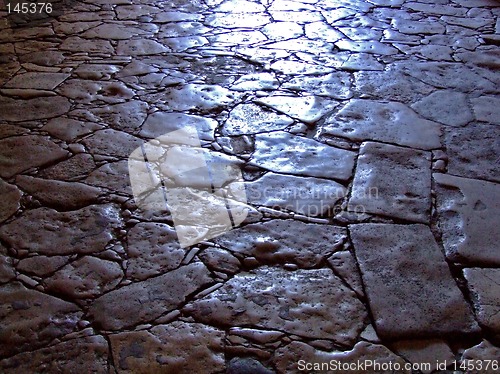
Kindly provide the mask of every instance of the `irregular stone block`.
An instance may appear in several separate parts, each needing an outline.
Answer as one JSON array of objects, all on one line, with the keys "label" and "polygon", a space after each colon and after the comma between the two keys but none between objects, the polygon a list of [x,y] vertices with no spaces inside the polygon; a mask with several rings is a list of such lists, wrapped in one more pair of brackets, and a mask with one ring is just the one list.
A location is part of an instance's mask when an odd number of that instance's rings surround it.
[{"label": "irregular stone block", "polygon": [[338,183],[328,180],[311,177],[303,177],[277,174],[270,172],[253,182],[244,183],[247,193],[247,202],[251,204],[263,205],[270,207],[278,207],[282,209],[289,210],[309,216],[315,216],[322,215],[334,207],[336,203],[344,197],[346,193],[346,188]]},{"label": "irregular stone block", "polygon": [[469,178],[473,178],[484,179],[496,182],[500,182],[500,164],[498,161],[498,155],[500,152],[500,127],[496,126],[481,124],[471,124],[463,128],[446,129],[444,135],[444,144],[446,148],[449,159],[448,166],[448,173]]},{"label": "irregular stone block", "polygon": [[124,286],[108,293],[96,299],[89,308],[89,314],[98,326],[106,330],[116,330],[126,327],[130,327],[139,323],[149,322],[174,309],[184,302],[189,295],[212,281],[208,270],[202,263],[192,263],[162,275],[139,282]]},{"label": "irregular stone block", "polygon": [[89,149],[90,153],[95,154],[101,154],[109,156],[122,157],[129,157],[132,152],[142,143],[141,139],[124,132],[111,129],[97,131],[92,135],[84,140],[83,142]]},{"label": "irregular stone block", "polygon": [[257,134],[255,137],[255,151],[252,157],[252,162],[256,165],[277,172],[297,175],[321,177],[342,180],[346,180],[350,178],[354,164],[355,153],[350,151],[332,147],[307,138],[292,135],[285,132],[275,132],[264,134]]},{"label": "irregular stone block", "polygon": [[[345,351],[340,351],[326,352],[322,350],[318,350],[307,344],[302,342],[295,341],[284,347],[280,348],[275,352],[273,360],[279,373],[323,372],[334,372],[354,374],[360,374],[368,372],[393,372],[390,367],[394,369],[397,364],[400,368],[397,373],[411,374],[410,370],[404,370],[405,361],[401,358],[382,345],[365,342],[358,342],[351,350]],[[374,367],[365,366],[352,370],[350,365],[355,364],[359,363],[368,363]]]},{"label": "irregular stone block", "polygon": [[120,227],[119,209],[111,205],[95,205],[73,211],[61,213],[49,208],[40,208],[27,211],[16,219],[0,228],[0,238],[16,249],[21,249],[36,253],[51,255],[82,253],[94,253],[102,251],[113,238],[113,231]]},{"label": "irregular stone block", "polygon": [[0,106],[2,109],[2,116],[3,120],[17,122],[43,119],[56,117],[66,113],[70,110],[71,105],[68,99],[60,96],[55,96],[51,97],[40,97],[27,100],[17,100],[4,97],[0,97]]},{"label": "irregular stone block", "polygon": [[76,140],[77,138],[93,132],[103,128],[103,126],[95,123],[78,121],[70,118],[60,117],[50,119],[45,126],[41,127],[43,131],[47,131],[50,135],[69,142]]},{"label": "irregular stone block", "polygon": [[267,222],[251,224],[228,232],[221,236],[214,239],[216,243],[232,251],[248,256],[253,256],[265,263],[294,263],[304,268],[315,267],[334,251],[335,247],[340,245],[346,238],[346,231],[342,228],[328,225],[310,224],[294,220],[275,220]]},{"label": "irregular stone block", "polygon": [[413,105],[412,108],[418,113],[428,119],[451,126],[463,126],[472,121],[474,117],[468,103],[466,95],[462,93],[448,90],[444,90],[442,91],[437,91],[426,97]]},{"label": "irregular stone block", "polygon": [[0,286],[0,318],[2,322],[2,328],[0,332],[0,357],[9,356],[27,350],[35,349],[49,343],[54,339],[72,332],[83,313],[76,305],[25,287],[20,283],[15,282]]},{"label": "irregular stone block", "polygon": [[97,202],[97,198],[104,193],[98,188],[89,186],[85,184],[76,182],[68,182],[35,178],[28,176],[20,175],[16,177],[16,184],[25,191],[39,200],[47,206],[55,208],[61,211],[75,210]]},{"label": "irregular stone block", "polygon": [[44,348],[30,352],[21,353],[15,356],[0,361],[0,368],[4,374],[54,372],[77,373],[108,373],[108,343],[106,339],[99,335],[92,336],[74,339],[57,344],[47,348]]},{"label": "irregular stone block", "polygon": [[223,135],[237,135],[257,133],[265,131],[282,130],[293,123],[293,119],[284,115],[280,115],[254,104],[242,104],[237,106],[230,112],[229,117],[224,124],[221,131]]},{"label": "irregular stone block", "polygon": [[[32,135],[11,137],[0,140],[0,176],[4,178],[9,178],[21,172],[34,167],[42,166],[67,157],[69,153],[58,146],[47,137]],[[24,112],[30,109],[23,109]]]},{"label": "irregular stone block", "polygon": [[500,308],[500,269],[486,268],[468,268],[463,270],[465,278],[466,278],[479,324],[495,334],[497,338],[500,337],[500,316],[499,312]]},{"label": "irregular stone block", "polygon": [[163,100],[165,103],[164,110],[171,110],[182,111],[194,109],[205,112],[210,112],[210,111],[232,103],[239,98],[241,94],[230,91],[220,86],[214,85],[189,84],[179,87],[168,88],[165,95],[163,96]]},{"label": "irregular stone block", "polygon": [[270,96],[260,99],[253,100],[256,103],[261,104],[294,118],[296,118],[306,123],[313,123],[319,120],[324,115],[335,108],[338,104],[337,102],[317,96],[304,96],[300,97],[290,96]]},{"label": "irregular stone block", "polygon": [[476,119],[480,121],[486,122],[490,124],[500,125],[500,98],[493,96],[483,96],[471,100],[473,107]]},{"label": "irregular stone block", "polygon": [[435,122],[420,118],[415,112],[405,105],[397,102],[382,103],[371,100],[353,99],[337,113],[326,118],[321,127],[321,134],[338,136],[358,141],[367,140],[379,141],[428,150],[440,147],[440,125]]},{"label": "irregular stone block", "polygon": [[261,267],[250,273],[240,273],[228,281],[220,288],[203,298],[188,305],[185,310],[205,323],[230,326],[240,325],[279,330],[304,337],[320,339],[331,339],[346,345],[354,343],[363,326],[367,314],[362,304],[355,296],[354,292],[347,288],[329,269],[301,270],[290,272],[279,268]]},{"label": "irregular stone block", "polygon": [[177,321],[169,324],[156,326],[148,331],[135,331],[109,335],[116,369],[121,373],[128,373],[132,374],[158,372],[169,373],[173,372],[182,373],[220,373],[225,369],[224,348],[224,331],[197,323],[189,323]]},{"label": "irregular stone block", "polygon": [[185,255],[185,251],[180,248],[175,230],[166,224],[154,223],[139,223],[128,231],[127,238],[128,245],[127,250],[128,257],[127,262],[127,276],[136,279],[142,280],[155,275],[177,268],[180,264]]},{"label": "irregular stone block", "polygon": [[294,77],[282,85],[283,88],[306,92],[316,95],[330,97],[336,99],[347,99],[352,97],[351,87],[350,74],[346,72],[336,72],[319,77],[313,76],[302,76]]},{"label": "irregular stone block", "polygon": [[128,161],[120,161],[114,162],[107,163],[92,171],[85,180],[85,183],[107,189],[116,192],[128,195],[132,195],[128,165]]},{"label": "irregular stone block", "polygon": [[461,335],[479,332],[479,330],[471,311],[455,281],[451,275],[449,268],[429,228],[425,225],[359,224],[349,226],[350,232],[372,314],[374,318],[377,332],[382,339],[406,339],[411,338]]},{"label": "irregular stone block", "polygon": [[76,299],[95,297],[100,295],[116,287],[123,277],[123,272],[120,266],[116,262],[105,260],[90,256],[85,256],[73,262],[72,262],[60,269],[53,275],[43,281],[49,291],[59,294],[63,294]]},{"label": "irregular stone block", "polygon": [[4,221],[14,214],[20,207],[20,199],[23,193],[14,185],[12,185],[0,179],[0,196],[2,196],[2,203],[0,206],[0,222]]},{"label": "irregular stone block", "polygon": [[77,180],[84,177],[94,169],[95,169],[96,165],[92,157],[88,154],[84,153],[80,153],[70,158],[40,171],[38,175],[43,178],[70,181]]},{"label": "irregular stone block", "polygon": [[437,174],[432,175],[437,184],[436,193],[437,208],[446,256],[452,261],[461,263],[478,265],[483,264],[500,265],[500,254],[498,250],[498,244],[500,240],[500,234],[497,221],[500,214],[500,186],[494,183],[478,180],[463,178],[445,174]]},{"label": "irregular stone block", "polygon": [[5,283],[11,280],[17,276],[15,271],[13,259],[7,254],[7,250],[0,244],[0,283]]},{"label": "irregular stone block", "polygon": [[429,216],[431,205],[431,166],[430,153],[391,145],[371,142],[364,142],[361,147],[350,199],[348,205],[348,210],[353,211],[359,214],[370,213],[419,222],[429,222]]}]

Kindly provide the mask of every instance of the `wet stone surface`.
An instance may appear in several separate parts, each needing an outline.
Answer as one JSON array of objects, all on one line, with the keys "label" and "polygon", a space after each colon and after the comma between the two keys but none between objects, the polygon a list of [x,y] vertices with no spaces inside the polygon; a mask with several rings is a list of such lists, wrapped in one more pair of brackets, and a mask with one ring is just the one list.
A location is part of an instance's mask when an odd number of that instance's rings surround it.
[{"label": "wet stone surface", "polygon": [[[428,363],[495,359],[500,356],[498,220],[499,212],[500,4],[494,0],[301,0],[174,0],[166,2],[131,0],[100,1],[68,3],[53,16],[14,27],[10,17],[0,23],[0,373],[137,373],[290,374],[321,371],[300,369],[299,360],[317,364],[371,360],[377,363]],[[191,128],[197,136],[196,152],[178,152],[165,163],[160,151],[168,133]],[[148,187],[139,197],[133,195],[132,181]]]}]

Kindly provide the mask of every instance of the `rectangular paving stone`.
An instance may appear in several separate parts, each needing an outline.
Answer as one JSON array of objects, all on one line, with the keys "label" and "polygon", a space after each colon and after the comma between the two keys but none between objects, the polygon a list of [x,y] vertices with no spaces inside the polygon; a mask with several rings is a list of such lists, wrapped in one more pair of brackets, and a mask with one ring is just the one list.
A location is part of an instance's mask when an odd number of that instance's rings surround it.
[{"label": "rectangular paving stone", "polygon": [[343,137],[357,141],[371,140],[385,142],[427,150],[440,147],[440,138],[441,131],[438,123],[419,117],[414,111],[404,104],[397,102],[384,103],[373,100],[352,99],[341,110],[331,116],[327,116],[321,130],[321,134]]},{"label": "rectangular paving stone", "polygon": [[360,213],[370,213],[424,223],[429,222],[429,215],[431,204],[431,166],[430,153],[428,152],[373,142],[365,142],[361,146],[350,199],[348,205],[348,210]]},{"label": "rectangular paving stone", "polygon": [[472,312],[451,274],[444,257],[429,228],[423,224],[405,225],[381,224],[358,224],[349,226],[356,257],[358,261],[370,308],[375,321],[376,330],[380,337],[388,339],[430,337],[474,333],[478,331],[478,326],[474,319]]},{"label": "rectangular paving stone", "polygon": [[476,315],[480,324],[495,334],[497,339],[500,337],[500,269],[486,268],[469,268],[464,270],[464,275],[467,281],[472,298]]},{"label": "rectangular paving stone", "polygon": [[438,217],[442,233],[443,244],[448,258],[452,261],[472,265],[489,264],[487,265],[500,265],[500,252],[497,247],[500,240],[500,232],[498,228],[498,217],[500,217],[500,185],[485,181],[458,177],[450,175],[437,173],[432,175],[436,183],[436,194]]}]

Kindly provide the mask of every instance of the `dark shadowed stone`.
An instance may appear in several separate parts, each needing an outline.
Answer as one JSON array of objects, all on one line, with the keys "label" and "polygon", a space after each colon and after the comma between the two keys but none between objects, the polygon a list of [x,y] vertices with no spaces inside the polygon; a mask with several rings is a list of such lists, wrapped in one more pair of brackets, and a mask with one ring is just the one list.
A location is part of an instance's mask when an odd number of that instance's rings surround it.
[{"label": "dark shadowed stone", "polygon": [[354,164],[355,153],[350,151],[329,146],[307,138],[292,135],[285,132],[272,132],[274,133],[257,134],[255,142],[255,151],[252,157],[253,164],[276,172],[307,176],[312,176],[342,180],[346,180],[350,178]]},{"label": "dark shadowed stone", "polygon": [[44,90],[53,90],[67,78],[70,76],[69,74],[59,73],[41,72],[30,72],[22,74],[17,75],[6,83],[4,87],[9,88],[22,88]]},{"label": "dark shadowed stone", "polygon": [[91,172],[85,180],[86,183],[108,189],[114,192],[132,195],[132,190],[130,184],[129,170],[127,161],[119,161],[117,162],[111,162],[105,164]]},{"label": "dark shadowed stone", "polygon": [[173,269],[179,266],[185,254],[184,250],[180,248],[175,231],[173,228],[165,224],[155,223],[139,223],[129,230],[127,237],[128,244],[127,249],[128,258],[127,263],[127,276],[136,279],[142,280],[155,275],[160,274]]},{"label": "dark shadowed stone", "polygon": [[68,181],[76,180],[84,177],[97,167],[91,155],[85,153],[81,153],[47,168],[40,171],[39,176],[44,178]]},{"label": "dark shadowed stone", "polygon": [[72,262],[60,269],[52,276],[43,281],[49,291],[60,294],[79,299],[99,296],[103,293],[112,289],[118,284],[123,276],[123,272],[120,266],[115,262],[105,260],[90,256],[85,256],[73,262]]},{"label": "dark shadowed stone", "polygon": [[478,328],[471,311],[455,281],[452,277],[448,266],[441,251],[428,227],[420,224],[410,225],[376,224],[359,224],[349,226],[366,293],[375,322],[376,329],[381,338],[392,339],[416,337],[432,337],[459,334],[468,334],[478,332]]},{"label": "dark shadowed stone", "polygon": [[496,182],[500,182],[500,164],[498,157],[500,150],[500,126],[496,126],[487,124],[471,124],[463,128],[445,129],[444,142],[449,159],[448,166],[448,173],[469,178],[475,178],[484,179]]},{"label": "dark shadowed stone", "polygon": [[205,249],[198,254],[199,258],[203,261],[208,268],[214,271],[217,271],[232,274],[236,273],[240,268],[241,264],[239,260],[233,254],[226,250],[219,248],[212,247]]},{"label": "dark shadowed stone", "polygon": [[364,307],[351,290],[344,286],[341,280],[328,269],[287,271],[279,268],[261,267],[250,273],[240,273],[228,281],[219,289],[187,306],[186,311],[195,316],[197,320],[210,324],[236,326],[240,325],[279,330],[304,337],[322,339],[331,339],[345,345],[353,344],[362,328],[367,314]]},{"label": "dark shadowed stone", "polygon": [[19,261],[16,267],[18,271],[25,273],[32,274],[42,277],[52,273],[58,269],[62,267],[69,262],[69,256],[43,256],[35,255],[35,256],[24,258]]},{"label": "dark shadowed stone", "polygon": [[92,110],[92,114],[96,115],[100,119],[100,123],[108,124],[109,126],[119,130],[128,131],[134,131],[142,125],[147,115],[148,104],[141,101],[132,100],[124,103],[113,105],[109,105],[103,108],[97,108]]},{"label": "dark shadowed stone", "polygon": [[496,335],[496,339],[500,337],[500,269],[484,268],[468,268],[463,271],[466,278],[476,314],[479,324]]},{"label": "dark shadowed stone", "polygon": [[224,331],[197,323],[189,323],[178,321],[169,324],[156,326],[148,331],[139,331],[110,334],[110,340],[116,369],[121,373],[135,374],[140,373],[203,373],[209,374],[221,373],[225,366],[224,353]]},{"label": "dark shadowed stone", "polygon": [[134,150],[141,145],[142,141],[138,138],[124,132],[111,129],[96,131],[94,134],[84,140],[83,142],[92,154],[100,154],[119,157],[129,157]]},{"label": "dark shadowed stone", "polygon": [[40,208],[33,210],[29,210],[10,223],[0,228],[0,238],[16,249],[22,249],[37,253],[53,255],[58,254],[83,253],[93,253],[102,251],[113,238],[113,231],[119,226],[120,222],[118,209],[111,205],[95,205],[73,211],[61,213],[49,208]]},{"label": "dark shadowed stone", "polygon": [[437,173],[432,175],[437,183],[436,194],[438,217],[442,234],[443,243],[447,258],[454,262],[479,265],[484,264],[500,266],[500,254],[498,250],[498,244],[500,240],[500,233],[497,220],[500,215],[500,185],[480,180],[457,177],[450,175]]},{"label": "dark shadowed stone", "polygon": [[[438,339],[429,339],[427,340],[407,340],[399,341],[391,345],[392,349],[401,356],[413,364],[419,365],[420,363],[422,373],[429,374],[432,372],[439,371],[440,367],[437,364],[445,362],[451,362],[456,358],[449,346],[445,341]],[[428,365],[428,369],[422,365]]]},{"label": "dark shadowed stone", "polygon": [[11,137],[0,140],[0,176],[4,178],[9,178],[16,174],[34,167],[41,166],[69,156],[69,152],[62,149],[47,137],[41,136],[29,135],[27,136]]},{"label": "dark shadowed stone", "polygon": [[6,249],[0,244],[0,283],[5,283],[15,278],[16,274],[12,257],[9,256]]},{"label": "dark shadowed stone", "polygon": [[40,347],[74,330],[78,321],[83,313],[76,305],[42,293],[37,291],[27,289],[21,283],[15,282],[0,287],[0,320],[2,320],[2,328],[0,332],[0,357],[11,355],[22,351]]},{"label": "dark shadowed stone", "polygon": [[22,175],[16,176],[16,184],[22,189],[39,200],[47,206],[56,208],[60,211],[65,211],[78,209],[96,202],[98,197],[104,193],[98,188],[89,186],[85,184],[76,182],[69,182],[41,179]]},{"label": "dark shadowed stone", "polygon": [[0,368],[4,374],[30,373],[54,373],[58,372],[71,373],[108,373],[108,343],[106,339],[99,335],[91,336],[74,339],[51,346],[30,352],[21,353],[17,355],[4,360],[0,361]]},{"label": "dark shadowed stone", "polygon": [[334,252],[335,248],[346,239],[346,231],[342,228],[328,225],[310,224],[294,220],[275,220],[267,222],[251,224],[228,232],[214,239],[215,242],[232,251],[249,256],[253,256],[265,263],[295,263],[301,267],[308,268],[316,266],[326,257]]},{"label": "dark shadowed stone", "polygon": [[14,185],[9,184],[1,179],[0,180],[0,195],[2,198],[2,203],[0,206],[0,222],[4,221],[14,214],[19,208],[20,206],[19,202],[22,195],[22,192]]},{"label": "dark shadowed stone", "polygon": [[45,97],[35,98],[28,100],[16,100],[4,97],[0,97],[0,106],[2,109],[2,116],[4,120],[6,120],[15,122],[56,117],[66,113],[70,110],[71,105],[68,99],[60,96],[55,96],[53,97]]},{"label": "dark shadowed stone", "polygon": [[435,122],[420,118],[412,109],[401,103],[395,102],[383,103],[372,100],[353,99],[337,113],[326,118],[321,130],[322,134],[344,137],[354,140],[374,140],[428,150],[440,147],[440,125]]},{"label": "dark shadowed stone", "polygon": [[226,374],[272,374],[275,372],[263,366],[259,361],[251,358],[233,358],[229,363],[227,369]]},{"label": "dark shadowed stone", "polygon": [[[350,365],[370,361],[379,365],[392,365],[392,367],[397,364],[404,368],[405,361],[387,348],[382,345],[374,344],[366,342],[358,342],[351,350],[345,351],[339,351],[327,352],[316,349],[306,343],[295,341],[279,349],[275,352],[273,360],[279,373],[301,373],[306,372],[297,365],[300,360],[303,364],[310,363],[313,365],[317,365],[316,370],[307,372],[335,372],[351,374],[361,374],[369,372],[373,369],[367,370],[365,366],[359,370],[341,370],[327,371],[329,367],[328,364],[332,361],[338,363],[339,368],[343,365]],[[398,373],[411,374],[410,370],[404,371],[398,371]],[[373,370],[373,372],[381,373],[383,371],[377,371]]]},{"label": "dark shadowed stone", "polygon": [[96,324],[107,330],[116,330],[143,322],[150,322],[163,314],[176,308],[185,301],[186,297],[211,281],[208,270],[202,263],[194,263],[179,268],[163,275],[128,285],[99,297],[90,307],[89,314]]},{"label": "dark shadowed stone", "polygon": [[47,131],[49,134],[58,138],[69,142],[92,132],[103,128],[103,126],[95,123],[78,121],[73,119],[63,117],[59,117],[51,120],[42,128],[43,131]]},{"label": "dark shadowed stone", "polygon": [[428,222],[431,204],[431,167],[430,153],[418,150],[373,142],[364,142],[361,147],[350,199],[348,209],[357,213],[370,213],[399,218],[420,222]]},{"label": "dark shadowed stone", "polygon": [[[461,362],[465,362],[465,365],[467,365],[467,360],[471,360],[473,365],[479,360],[484,362],[486,360],[492,360],[492,358],[500,357],[500,347],[494,345],[487,340],[483,340],[480,344],[474,346],[464,351],[462,357]],[[481,374],[485,372],[478,370],[476,371],[470,371],[471,374]],[[476,365],[472,367],[477,367]]]}]

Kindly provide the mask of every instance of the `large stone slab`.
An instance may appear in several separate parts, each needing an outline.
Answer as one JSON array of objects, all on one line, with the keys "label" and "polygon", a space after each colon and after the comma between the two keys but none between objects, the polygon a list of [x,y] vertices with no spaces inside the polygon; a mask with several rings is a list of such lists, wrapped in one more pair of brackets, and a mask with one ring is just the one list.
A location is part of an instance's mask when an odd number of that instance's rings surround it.
[{"label": "large stone slab", "polygon": [[176,308],[185,301],[187,296],[211,282],[208,269],[202,263],[194,263],[179,268],[163,275],[125,286],[104,295],[95,300],[89,309],[89,315],[96,325],[106,330],[116,330],[135,325],[142,322],[149,322]]},{"label": "large stone slab", "polygon": [[365,142],[361,146],[350,199],[347,209],[359,213],[370,213],[419,222],[428,222],[431,205],[431,168],[430,153],[428,152],[373,142]]},{"label": "large stone slab", "polygon": [[50,255],[84,253],[94,253],[102,251],[113,238],[113,232],[120,224],[119,212],[117,208],[111,205],[95,205],[76,210],[62,213],[48,208],[40,208],[27,211],[16,219],[0,228],[0,238],[17,250],[26,250],[37,253]]},{"label": "large stone slab", "polygon": [[142,142],[141,139],[124,132],[111,129],[97,131],[92,135],[84,140],[83,142],[92,154],[100,154],[110,156],[114,156],[123,158],[127,158],[136,148],[140,146]]},{"label": "large stone slab", "polygon": [[207,296],[188,305],[185,309],[199,320],[209,324],[231,326],[240,325],[279,330],[304,337],[320,339],[331,339],[346,345],[353,344],[362,328],[367,315],[363,305],[355,296],[354,292],[346,287],[329,269],[287,271],[279,268],[261,267],[250,273],[241,273],[232,278],[221,287]]},{"label": "large stone slab", "polygon": [[293,263],[305,268],[314,267],[318,265],[336,249],[346,238],[346,232],[344,228],[328,225],[310,224],[294,220],[275,220],[267,222],[251,224],[231,231],[214,239],[221,246],[235,252],[248,256],[253,256],[265,263],[283,264],[288,263]]},{"label": "large stone slab", "polygon": [[60,269],[54,274],[43,281],[49,291],[68,296],[72,299],[76,299],[89,298],[99,296],[105,292],[109,291],[116,287],[123,277],[123,272],[119,264],[113,261],[105,260],[90,256],[85,256],[68,264]]},{"label": "large stone slab", "polygon": [[298,175],[328,178],[342,180],[346,180],[350,178],[354,164],[355,153],[350,151],[336,148],[323,144],[307,138],[292,135],[285,132],[272,132],[274,133],[258,134],[255,137],[255,151],[252,157],[252,162],[258,166],[277,172]]},{"label": "large stone slab", "polygon": [[36,178],[28,176],[20,175],[16,177],[16,184],[22,189],[39,200],[47,206],[55,208],[61,211],[75,210],[92,204],[97,202],[97,198],[104,193],[98,188],[89,186],[85,184],[77,182],[69,182]]},{"label": "large stone slab", "polygon": [[344,197],[347,191],[345,187],[333,181],[319,178],[309,177],[302,177],[277,174],[269,172],[257,180],[252,182],[245,183],[248,203],[289,210],[303,215],[314,216],[322,215],[326,213],[334,207],[336,203]]},{"label": "large stone slab", "polygon": [[496,182],[500,182],[500,164],[498,161],[498,155],[500,152],[500,126],[481,124],[471,124],[463,128],[446,129],[444,136],[444,143],[446,147],[449,160],[447,167],[450,174],[471,178],[475,178],[488,180]]},{"label": "large stone slab", "polygon": [[4,120],[16,122],[50,118],[56,117],[66,113],[70,110],[71,105],[68,99],[60,96],[55,96],[51,97],[40,97],[27,100],[18,100],[2,97],[0,97],[0,106],[2,109],[2,117]]},{"label": "large stone slab", "polygon": [[438,337],[479,332],[471,310],[451,274],[450,270],[429,228],[421,224],[407,225],[377,224],[360,224],[349,226],[356,256],[360,268],[365,289],[377,332],[382,339],[404,339],[420,337]]},{"label": "large stone slab", "polygon": [[472,111],[468,103],[467,96],[463,93],[450,90],[441,90],[433,93],[414,104],[412,108],[422,116],[431,120],[445,124],[445,125],[458,127],[463,126],[472,121],[474,118]]},{"label": "large stone slab", "polygon": [[[332,373],[363,374],[369,372],[382,372],[367,365],[370,364],[379,367],[387,368],[390,367],[395,368],[397,364],[402,370],[392,371],[384,370],[383,372],[395,372],[399,373],[410,374],[411,370],[403,370],[404,366],[406,362],[400,357],[382,345],[360,341],[352,349],[345,351],[336,351],[328,352],[313,348],[312,346],[302,342],[295,341],[287,345],[278,349],[274,355],[273,360],[279,373],[321,373],[319,372]],[[358,363],[365,364],[358,369]]]},{"label": "large stone slab", "polygon": [[498,218],[500,214],[500,185],[493,183],[479,180],[463,178],[445,174],[434,174],[433,177],[436,182],[437,205],[438,217],[442,233],[443,244],[448,258],[452,261],[472,265],[486,264],[500,266],[500,254],[498,250],[498,244],[500,240],[500,233],[498,229]]},{"label": "large stone slab", "polygon": [[139,223],[129,230],[127,237],[128,244],[127,249],[128,258],[127,261],[127,276],[136,279],[142,280],[147,278],[178,267],[185,255],[185,251],[180,248],[175,231],[173,228],[165,224],[144,222],[145,223]]},{"label": "large stone slab", "polygon": [[0,362],[0,370],[6,374],[29,373],[41,373],[45,372],[50,373],[62,372],[69,373],[104,373],[108,372],[108,342],[103,336],[97,335],[74,339],[60,343],[55,345],[30,352],[25,352],[1,361]]},{"label": "large stone slab", "polygon": [[440,147],[440,124],[421,118],[411,109],[405,105],[397,102],[382,103],[374,100],[353,99],[337,113],[325,119],[324,123],[321,127],[321,134],[338,136],[358,141],[369,140],[379,141],[428,150]]},{"label": "large stone slab", "polygon": [[179,130],[187,126],[193,126],[197,128],[199,139],[209,141],[214,141],[214,132],[218,124],[215,120],[208,118],[180,113],[155,112],[149,115],[143,125],[141,126],[140,135],[147,138],[154,138],[162,136],[170,132]]},{"label": "large stone slab", "polygon": [[28,289],[20,283],[14,282],[0,287],[0,318],[2,322],[2,328],[0,332],[0,358],[27,350],[31,350],[42,346],[61,336],[72,332],[83,313],[76,305],[45,294],[38,291]]},{"label": "large stone slab", "polygon": [[500,337],[500,316],[499,312],[500,308],[500,269],[486,268],[468,268],[463,270],[465,278],[466,278],[479,324],[489,331],[493,333],[497,338]]},{"label": "large stone slab", "polygon": [[21,172],[31,168],[41,166],[67,157],[69,153],[61,148],[47,137],[32,135],[26,136],[18,136],[6,138],[0,140],[0,176],[4,178],[9,178]]},{"label": "large stone slab", "polygon": [[111,345],[116,369],[121,373],[128,373],[132,374],[141,373],[159,372],[168,373],[172,372],[183,373],[221,373],[225,367],[225,361],[223,352],[224,346],[224,331],[197,323],[189,323],[177,321],[169,324],[156,326],[148,331],[138,331],[115,334],[110,335]]}]

